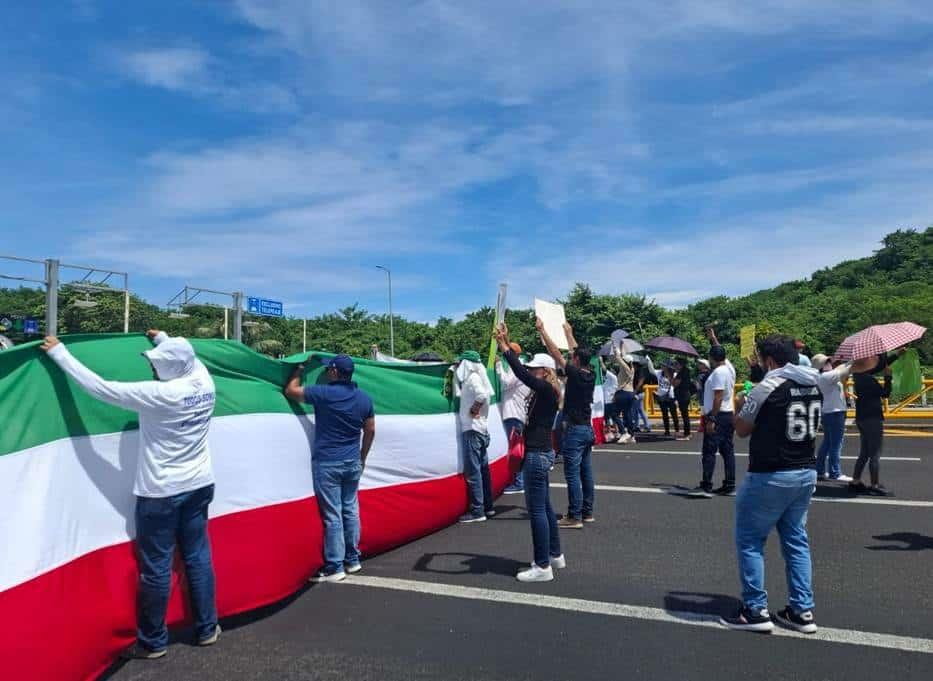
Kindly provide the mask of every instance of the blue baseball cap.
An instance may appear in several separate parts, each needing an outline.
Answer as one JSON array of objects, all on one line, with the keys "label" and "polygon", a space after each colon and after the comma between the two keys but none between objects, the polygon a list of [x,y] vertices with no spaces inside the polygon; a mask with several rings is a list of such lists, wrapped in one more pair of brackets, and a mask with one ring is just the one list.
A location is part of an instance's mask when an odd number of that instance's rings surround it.
[{"label": "blue baseball cap", "polygon": [[343,374],[352,374],[354,370],[354,364],[350,356],[343,354],[339,354],[327,360],[322,360],[322,364],[325,369],[335,368],[339,372]]}]

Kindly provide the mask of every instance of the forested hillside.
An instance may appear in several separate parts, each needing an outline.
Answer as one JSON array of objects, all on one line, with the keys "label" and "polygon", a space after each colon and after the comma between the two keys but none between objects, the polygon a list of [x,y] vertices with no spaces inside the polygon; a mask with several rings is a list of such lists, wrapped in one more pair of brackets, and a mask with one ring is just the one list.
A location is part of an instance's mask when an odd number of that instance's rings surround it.
[{"label": "forested hillside", "polygon": [[[781,331],[803,339],[813,352],[832,352],[844,337],[871,324],[908,320],[933,328],[933,227],[923,230],[899,230],[887,236],[875,254],[815,272],[809,279],[790,282],[741,297],[714,297],[679,310],[669,310],[638,294],[596,294],[584,283],[578,283],[563,301],[581,343],[602,344],[614,328],[625,328],[639,340],[662,334],[678,335],[694,343],[701,351],[707,349],[702,330],[707,323],[715,324],[721,340],[729,346],[733,357],[738,358],[738,329],[747,324],[758,324],[759,334]],[[431,325],[395,318],[396,355],[403,358],[428,349],[450,358],[467,348],[487,349],[494,311],[487,307],[471,313],[458,322],[444,317]],[[365,356],[374,342],[388,353],[389,324],[387,315],[375,315],[354,305],[308,320],[308,347]],[[134,297],[132,301],[130,327],[134,332],[157,326],[175,334],[204,337],[222,337],[223,310],[208,306],[190,306],[185,311],[191,316],[183,319],[170,318],[167,312]],[[122,296],[96,293],[97,308],[80,308],[70,304],[79,294],[63,289],[60,298],[60,333],[121,331],[122,327]],[[301,349],[302,320],[260,318],[244,329],[244,340],[259,351],[274,355],[294,353]],[[0,290],[0,314],[25,314],[43,318],[43,292],[23,288]],[[530,310],[510,310],[506,316],[514,338],[531,350],[539,350]],[[923,363],[933,365],[933,334],[928,334],[919,346]]]}]

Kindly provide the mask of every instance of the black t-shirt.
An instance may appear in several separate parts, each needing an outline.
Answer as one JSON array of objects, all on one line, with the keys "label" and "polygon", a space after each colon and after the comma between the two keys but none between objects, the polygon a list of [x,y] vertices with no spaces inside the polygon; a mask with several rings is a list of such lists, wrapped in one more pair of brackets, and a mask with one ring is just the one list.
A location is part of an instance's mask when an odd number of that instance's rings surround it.
[{"label": "black t-shirt", "polygon": [[680,383],[674,389],[674,393],[675,399],[679,402],[689,402],[691,395],[691,375],[688,367],[684,366],[675,374],[675,379],[679,379]]},{"label": "black t-shirt", "polygon": [[741,420],[754,422],[749,449],[749,472],[757,473],[810,468],[815,466],[815,435],[820,423],[822,397],[817,384],[815,371],[789,365],[768,373],[761,382],[751,391],[739,416]]},{"label": "black t-shirt", "polygon": [[553,449],[551,435],[553,425],[558,408],[558,397],[552,386],[545,380],[536,378],[523,366],[514,351],[510,351],[503,354],[518,379],[534,391],[529,400],[526,424],[524,430],[525,446],[527,451],[549,451]]},{"label": "black t-shirt", "polygon": [[570,425],[592,425],[592,404],[595,385],[595,373],[590,370],[582,370],[567,362],[565,369],[567,379],[564,397],[564,421]]},{"label": "black t-shirt", "polygon": [[884,419],[883,399],[890,397],[892,386],[892,380],[890,376],[885,375],[883,379],[883,385],[878,383],[877,379],[870,373],[857,373],[852,375],[856,396],[856,420],[861,421],[872,419]]}]

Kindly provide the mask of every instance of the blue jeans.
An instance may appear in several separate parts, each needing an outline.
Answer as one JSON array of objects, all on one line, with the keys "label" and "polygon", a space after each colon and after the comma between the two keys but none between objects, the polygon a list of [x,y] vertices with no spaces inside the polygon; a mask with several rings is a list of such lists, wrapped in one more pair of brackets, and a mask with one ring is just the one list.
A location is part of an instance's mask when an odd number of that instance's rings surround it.
[{"label": "blue jeans", "polygon": [[[724,485],[734,487],[735,483],[734,425],[733,413],[720,412],[715,420],[716,427],[713,434],[704,432],[702,448],[702,487],[711,488],[716,465],[716,453],[720,453],[724,461]],[[707,415],[707,423],[711,417]]]},{"label": "blue jeans", "polygon": [[752,609],[759,609],[768,607],[768,597],[764,585],[764,547],[770,531],[776,527],[779,535],[784,559],[790,606],[798,613],[812,609],[814,605],[812,589],[812,568],[808,537],[806,529],[807,515],[816,480],[816,472],[811,468],[769,473],[748,473],[737,494],[735,536],[744,605]]},{"label": "blue jeans", "polygon": [[[524,430],[524,423],[520,419],[514,418],[503,419],[503,423],[507,439],[509,439],[513,430],[517,430],[519,434],[522,434]],[[519,490],[523,489],[523,483],[522,470],[519,470],[515,475],[511,485],[514,488]]]},{"label": "blue jeans", "polygon": [[561,452],[564,458],[564,469],[568,492],[568,517],[579,520],[584,515],[592,515],[595,496],[595,487],[592,470],[591,452],[595,440],[593,428],[589,425],[567,425],[565,432]]},{"label": "blue jeans", "polygon": [[636,424],[634,418],[633,412],[635,396],[633,392],[620,390],[616,392],[611,405],[610,418],[616,426],[619,432],[620,436],[627,433],[634,434]]},{"label": "blue jeans", "polygon": [[523,474],[525,482],[525,498],[531,526],[535,564],[543,568],[549,567],[550,557],[557,557],[562,554],[556,516],[551,505],[549,494],[549,469],[553,464],[555,455],[553,451],[528,451],[525,456],[523,464]]},{"label": "blue jeans", "polygon": [[490,443],[489,434],[471,430],[462,433],[464,474],[468,490],[469,513],[476,519],[493,510],[493,497],[488,459],[488,447]]},{"label": "blue jeans", "polygon": [[360,537],[360,525],[358,495],[359,484],[362,473],[362,464],[359,459],[343,461],[312,461],[313,484],[319,510],[324,528],[324,551],[325,571],[329,573],[343,571],[344,564],[353,565],[360,563],[359,543]]},{"label": "blue jeans", "polygon": [[633,423],[637,426],[640,424],[647,430],[650,426],[647,416],[644,410],[644,393],[639,393],[634,395],[634,401],[632,407],[632,417]]},{"label": "blue jeans", "polygon": [[215,597],[215,580],[208,534],[208,507],[214,496],[214,484],[196,490],[162,498],[137,497],[135,513],[139,570],[138,615],[138,643],[152,651],[162,651],[168,646],[168,633],[165,620],[170,593],[171,569],[177,543],[180,548],[189,589],[197,639],[201,641],[211,637],[217,625],[217,615]]},{"label": "blue jeans", "polygon": [[829,477],[833,479],[838,478],[841,474],[841,455],[844,439],[846,412],[841,411],[829,413],[823,413],[821,418],[824,436],[818,452],[816,469],[819,476],[826,475],[828,462]]}]

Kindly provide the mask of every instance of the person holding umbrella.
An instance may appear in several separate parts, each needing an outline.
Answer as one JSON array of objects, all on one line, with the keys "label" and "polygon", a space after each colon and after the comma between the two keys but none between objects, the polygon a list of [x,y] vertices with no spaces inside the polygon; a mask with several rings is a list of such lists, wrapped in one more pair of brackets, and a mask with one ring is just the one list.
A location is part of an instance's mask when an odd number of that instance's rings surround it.
[{"label": "person holding umbrella", "polygon": [[[884,400],[890,397],[892,386],[892,375],[891,364],[905,351],[902,347],[897,353],[883,354],[857,364],[862,370],[852,374],[856,397],[856,423],[860,436],[860,448],[849,489],[856,493],[867,493],[879,496],[888,496],[892,493],[880,483],[880,460],[884,431]],[[861,479],[866,465],[869,469],[871,485],[867,488]],[[883,380],[880,385],[873,374],[879,371],[883,372]]]},{"label": "person holding umbrella", "polygon": [[[852,374],[856,395],[856,422],[860,435],[860,452],[849,488],[853,493],[865,492],[886,497],[890,492],[880,484],[880,458],[883,436],[884,402],[891,394],[891,372],[890,363],[905,351],[905,346],[924,336],[926,328],[910,322],[900,322],[869,327],[845,339],[835,353],[835,358],[843,360],[853,360]],[[867,463],[871,479],[871,487],[866,487],[860,479]],[[883,383],[879,385],[873,374],[883,372],[884,376]]]},{"label": "person holding umbrella", "polygon": [[691,433],[689,414],[689,404],[691,397],[691,389],[692,385],[690,372],[685,360],[679,357],[674,359],[673,368],[674,372],[671,381],[676,405],[679,409],[683,423],[683,437],[678,439],[686,441],[690,439]]}]

